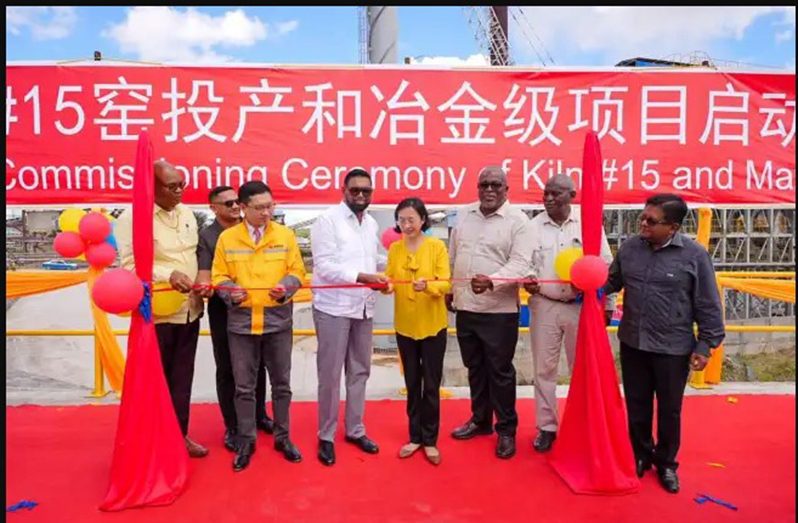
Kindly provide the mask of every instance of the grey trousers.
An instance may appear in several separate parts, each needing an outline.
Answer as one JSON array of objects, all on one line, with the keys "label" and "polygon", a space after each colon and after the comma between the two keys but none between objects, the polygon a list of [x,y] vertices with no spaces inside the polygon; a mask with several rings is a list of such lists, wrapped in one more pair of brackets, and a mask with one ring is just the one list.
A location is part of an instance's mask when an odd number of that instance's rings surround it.
[{"label": "grey trousers", "polygon": [[534,294],[530,299],[529,306],[532,318],[530,327],[531,349],[534,367],[535,406],[536,410],[536,427],[540,430],[556,432],[558,427],[558,416],[556,392],[560,354],[564,343],[569,370],[572,373],[575,356],[576,342],[581,305],[574,303],[565,303],[551,300]]},{"label": "grey trousers", "polygon": [[346,435],[355,438],[365,435],[364,417],[366,383],[370,373],[372,350],[372,319],[353,319],[329,315],[314,308],[313,315],[318,341],[317,363],[318,387],[319,439],[333,443],[335,437],[340,403],[340,387],[342,370],[346,370],[346,400],[345,419]]},{"label": "grey trousers", "polygon": [[293,337],[292,330],[288,329],[277,333],[257,335],[246,335],[229,332],[230,353],[235,385],[235,397],[234,401],[237,420],[239,438],[252,441],[256,440],[256,406],[255,395],[259,366],[264,361],[271,385],[274,420],[274,436],[276,442],[289,437],[289,410],[292,394],[290,386],[291,356]]}]

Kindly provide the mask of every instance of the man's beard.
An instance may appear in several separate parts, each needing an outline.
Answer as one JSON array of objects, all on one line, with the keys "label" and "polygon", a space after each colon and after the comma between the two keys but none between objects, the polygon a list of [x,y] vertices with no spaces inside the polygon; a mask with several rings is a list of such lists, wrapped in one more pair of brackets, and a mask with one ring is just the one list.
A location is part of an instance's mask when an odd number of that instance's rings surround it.
[{"label": "man's beard", "polygon": [[370,203],[359,204],[357,203],[346,201],[345,203],[352,212],[357,214],[363,212],[367,209],[370,204]]}]

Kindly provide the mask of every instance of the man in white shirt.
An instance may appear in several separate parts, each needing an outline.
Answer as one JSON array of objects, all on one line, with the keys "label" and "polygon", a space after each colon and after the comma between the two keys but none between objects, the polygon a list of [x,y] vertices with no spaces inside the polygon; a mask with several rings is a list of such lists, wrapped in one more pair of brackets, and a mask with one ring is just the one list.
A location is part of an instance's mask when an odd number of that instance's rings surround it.
[{"label": "man in white shirt", "polygon": [[[367,437],[363,422],[366,383],[370,373],[372,349],[372,324],[376,299],[375,290],[368,288],[343,288],[339,289],[316,289],[313,293],[313,315],[318,341],[317,362],[318,382],[319,440],[318,459],[327,466],[335,464],[334,444],[340,399],[340,383],[342,370],[346,368],[346,441],[356,445],[365,452],[373,454],[378,452],[378,446]],[[365,212],[370,203],[373,191],[371,175],[363,169],[353,169],[344,178],[343,201],[320,215],[311,227],[311,245],[313,260],[313,285],[358,284],[385,286],[388,280],[377,272],[379,263],[384,267],[384,256],[379,255],[378,225],[374,219]]]},{"label": "man in white shirt", "polygon": [[[556,393],[557,377],[561,348],[564,342],[569,371],[571,371],[575,357],[576,340],[581,306],[577,299],[577,294],[571,284],[543,283],[531,283],[524,286],[530,294],[529,309],[531,314],[530,329],[531,350],[533,355],[537,435],[533,443],[534,450],[544,453],[550,449],[556,437],[558,418]],[[559,280],[555,268],[555,261],[562,250],[582,247],[582,224],[579,210],[571,206],[571,200],[576,196],[575,185],[569,176],[559,174],[549,179],[544,189],[544,212],[537,215],[529,222],[533,245],[532,258],[534,269],[541,280]],[[603,230],[601,254],[608,264],[612,262],[612,255]],[[608,298],[605,304],[607,324],[612,315],[615,299]]]}]

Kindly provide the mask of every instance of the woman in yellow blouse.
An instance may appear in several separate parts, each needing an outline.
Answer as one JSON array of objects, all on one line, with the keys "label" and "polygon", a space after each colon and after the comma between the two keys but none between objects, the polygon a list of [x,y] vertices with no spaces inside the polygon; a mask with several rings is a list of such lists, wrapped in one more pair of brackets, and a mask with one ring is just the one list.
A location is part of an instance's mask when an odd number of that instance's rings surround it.
[{"label": "woman in yellow blouse", "polygon": [[437,465],[441,459],[437,444],[440,415],[440,390],[447,339],[447,311],[443,297],[450,290],[450,271],[448,254],[444,243],[439,239],[423,235],[429,227],[428,213],[423,202],[417,198],[409,198],[400,202],[395,211],[396,229],[403,233],[402,239],[394,242],[389,249],[386,275],[392,283],[385,292],[395,294],[395,327],[407,390],[407,412],[409,420],[410,441],[399,450],[399,457],[408,458],[423,446],[425,455],[430,462]]}]

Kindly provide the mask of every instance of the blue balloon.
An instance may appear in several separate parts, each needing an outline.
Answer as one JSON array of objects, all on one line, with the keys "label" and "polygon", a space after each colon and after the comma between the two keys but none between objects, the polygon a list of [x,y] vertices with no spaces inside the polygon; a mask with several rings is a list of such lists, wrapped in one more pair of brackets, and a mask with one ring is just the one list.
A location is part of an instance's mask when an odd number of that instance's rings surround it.
[{"label": "blue balloon", "polygon": [[111,232],[105,241],[109,243],[114,249],[114,250],[118,252],[118,247],[117,242],[114,235],[114,227],[115,223],[113,220],[111,223]]},{"label": "blue balloon", "polygon": [[432,233],[431,229],[428,229],[422,233],[426,236],[432,236]]}]

